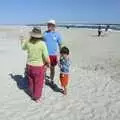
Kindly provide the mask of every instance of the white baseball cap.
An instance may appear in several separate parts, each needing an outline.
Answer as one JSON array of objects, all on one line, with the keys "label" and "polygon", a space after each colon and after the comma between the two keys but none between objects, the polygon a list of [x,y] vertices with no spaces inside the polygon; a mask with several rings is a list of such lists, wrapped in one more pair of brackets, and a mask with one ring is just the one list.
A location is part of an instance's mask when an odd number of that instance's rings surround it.
[{"label": "white baseball cap", "polygon": [[56,25],[56,21],[52,19],[48,21],[48,24],[51,24]]}]

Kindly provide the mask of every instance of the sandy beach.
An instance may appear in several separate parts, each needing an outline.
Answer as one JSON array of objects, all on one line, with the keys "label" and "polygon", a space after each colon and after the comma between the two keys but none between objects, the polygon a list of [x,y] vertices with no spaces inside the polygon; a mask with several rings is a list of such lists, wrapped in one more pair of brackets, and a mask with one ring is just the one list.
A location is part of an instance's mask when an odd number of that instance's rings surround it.
[{"label": "sandy beach", "polygon": [[[19,36],[22,34],[27,37],[29,32],[32,28],[20,26],[5,26],[0,26],[0,80],[0,96],[1,94],[0,103],[0,120],[120,120],[120,31],[113,31],[106,33],[104,33],[101,37],[97,38],[97,30],[88,29],[72,28],[68,29],[64,28],[57,28],[62,35],[64,41],[63,44],[69,46],[71,53],[71,68],[70,83],[68,89],[68,94],[69,95],[65,96],[59,92],[56,92],[49,87],[50,86],[45,85],[44,88],[41,104],[38,104],[31,100],[31,99],[26,92],[26,81],[24,78],[24,70],[26,62],[26,53],[22,50],[20,45]],[[59,77],[59,70],[57,66],[56,71],[55,82],[60,88]],[[42,27],[42,31],[46,30]]]}]

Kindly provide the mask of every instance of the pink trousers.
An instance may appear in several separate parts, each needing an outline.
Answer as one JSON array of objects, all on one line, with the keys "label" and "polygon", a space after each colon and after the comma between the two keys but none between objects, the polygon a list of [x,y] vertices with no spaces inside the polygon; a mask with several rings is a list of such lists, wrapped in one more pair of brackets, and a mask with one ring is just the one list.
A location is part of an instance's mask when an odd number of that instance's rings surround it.
[{"label": "pink trousers", "polygon": [[45,79],[44,81],[45,77],[45,73],[44,66],[38,67],[40,66],[35,66],[27,65],[27,70],[28,84],[29,89],[34,100],[35,100],[39,99],[42,95],[42,91],[44,83]]}]

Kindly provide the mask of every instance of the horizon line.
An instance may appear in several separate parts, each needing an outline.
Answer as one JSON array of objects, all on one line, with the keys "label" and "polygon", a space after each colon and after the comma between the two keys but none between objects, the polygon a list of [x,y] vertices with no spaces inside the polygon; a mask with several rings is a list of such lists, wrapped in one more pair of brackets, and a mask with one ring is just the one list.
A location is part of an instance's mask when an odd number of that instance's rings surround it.
[{"label": "horizon line", "polygon": [[[60,21],[62,22],[57,22],[56,26],[57,25],[75,25],[79,24],[84,25],[120,25],[120,23],[115,22],[117,23],[109,22],[87,22],[73,21]],[[45,25],[48,23],[44,21],[43,23],[43,21],[39,23],[24,23],[26,24],[20,23],[0,23],[0,25],[26,25],[24,26],[33,25]]]}]

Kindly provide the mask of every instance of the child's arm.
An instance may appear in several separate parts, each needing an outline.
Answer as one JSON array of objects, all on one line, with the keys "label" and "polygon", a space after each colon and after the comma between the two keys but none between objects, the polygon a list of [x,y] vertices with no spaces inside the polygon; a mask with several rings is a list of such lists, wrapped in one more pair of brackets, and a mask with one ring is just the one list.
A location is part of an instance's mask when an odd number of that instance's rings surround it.
[{"label": "child's arm", "polygon": [[63,62],[63,58],[64,57],[60,56],[58,63],[59,68],[61,69],[62,67]]},{"label": "child's arm", "polygon": [[70,59],[68,59],[68,65],[70,68],[71,63]]}]

